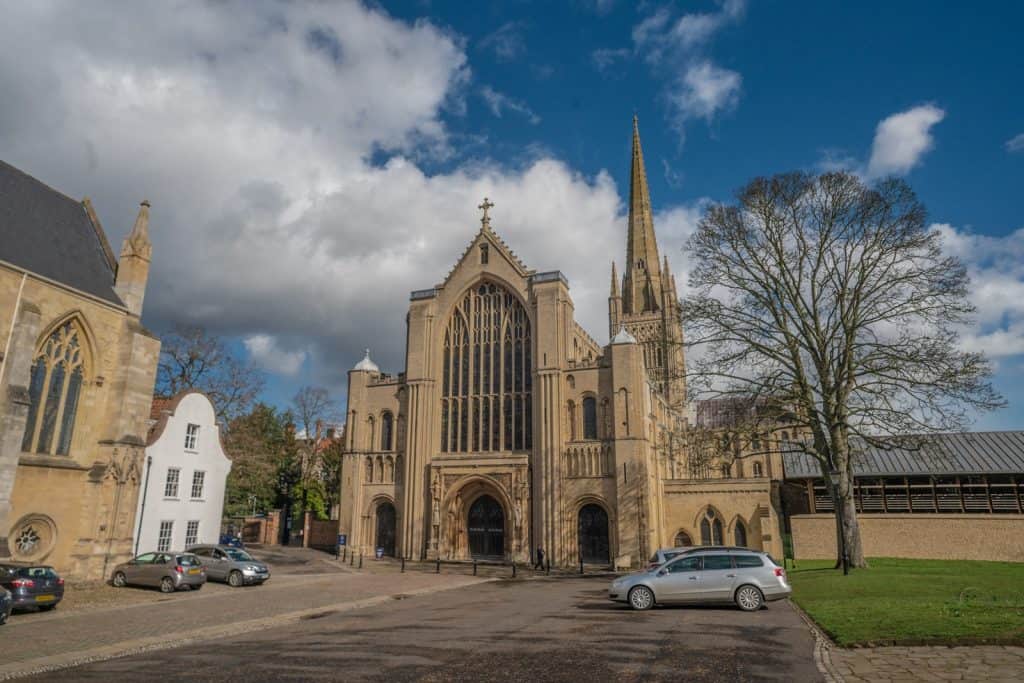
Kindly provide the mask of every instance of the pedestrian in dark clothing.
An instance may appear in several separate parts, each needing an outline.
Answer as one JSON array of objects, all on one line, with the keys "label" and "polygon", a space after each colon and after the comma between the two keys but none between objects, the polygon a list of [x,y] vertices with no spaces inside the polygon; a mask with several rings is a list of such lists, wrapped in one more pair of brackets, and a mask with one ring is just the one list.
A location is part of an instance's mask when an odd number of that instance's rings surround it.
[{"label": "pedestrian in dark clothing", "polygon": [[534,565],[534,569],[539,569],[543,570],[544,566],[544,552],[542,548],[538,546],[536,553],[536,562]]}]

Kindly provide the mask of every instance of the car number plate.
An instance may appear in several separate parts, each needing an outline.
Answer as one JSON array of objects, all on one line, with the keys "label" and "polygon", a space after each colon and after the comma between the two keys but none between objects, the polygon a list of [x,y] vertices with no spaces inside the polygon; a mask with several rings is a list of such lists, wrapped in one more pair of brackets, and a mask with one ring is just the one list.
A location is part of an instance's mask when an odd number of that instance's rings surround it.
[{"label": "car number plate", "polygon": [[35,596],[35,602],[48,602],[54,600],[55,595],[50,594],[45,595],[39,595]]},{"label": "car number plate", "polygon": [[201,570],[197,568],[192,568],[188,570],[188,573],[192,575],[199,574]]}]

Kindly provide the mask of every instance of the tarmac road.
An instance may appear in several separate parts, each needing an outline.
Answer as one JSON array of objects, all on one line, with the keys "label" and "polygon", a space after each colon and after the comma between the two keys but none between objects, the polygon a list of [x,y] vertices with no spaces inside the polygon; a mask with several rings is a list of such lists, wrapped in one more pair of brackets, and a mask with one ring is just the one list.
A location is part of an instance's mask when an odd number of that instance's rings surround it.
[{"label": "tarmac road", "polygon": [[553,578],[482,583],[387,602],[361,610],[315,613],[284,626],[183,647],[120,658],[36,676],[34,680],[73,681],[150,680],[175,681],[414,681],[565,681],[595,683],[602,681],[822,681],[813,659],[814,638],[788,602],[776,602],[758,613],[745,613],[733,608],[662,608],[639,613],[606,599],[607,578]]}]

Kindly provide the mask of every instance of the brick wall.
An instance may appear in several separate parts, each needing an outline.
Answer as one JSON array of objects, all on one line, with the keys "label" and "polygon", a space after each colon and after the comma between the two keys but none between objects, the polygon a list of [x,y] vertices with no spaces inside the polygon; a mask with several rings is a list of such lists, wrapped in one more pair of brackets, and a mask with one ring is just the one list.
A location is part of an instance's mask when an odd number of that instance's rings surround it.
[{"label": "brick wall", "polygon": [[338,520],[318,520],[313,517],[313,513],[307,511],[303,531],[303,546],[328,550],[334,550],[337,540],[339,525]]},{"label": "brick wall", "polygon": [[[901,558],[987,560],[1024,562],[1024,515],[979,515],[957,514],[914,515],[904,514],[863,514],[858,516],[866,557],[896,557]],[[836,557],[836,525],[834,516],[830,514],[791,515],[790,519],[795,557],[799,559],[832,559]]]}]

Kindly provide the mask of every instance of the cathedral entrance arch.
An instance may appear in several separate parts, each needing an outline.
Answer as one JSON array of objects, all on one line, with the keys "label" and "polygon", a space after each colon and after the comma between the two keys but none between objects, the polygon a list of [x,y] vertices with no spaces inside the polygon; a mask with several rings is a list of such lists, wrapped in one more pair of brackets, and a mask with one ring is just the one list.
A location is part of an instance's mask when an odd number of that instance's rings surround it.
[{"label": "cathedral entrance arch", "polygon": [[467,524],[469,547],[471,556],[475,558],[503,558],[505,545],[505,523],[504,512],[501,505],[492,497],[485,494],[476,499],[470,506],[468,512]]},{"label": "cathedral entrance arch", "polygon": [[578,527],[579,553],[583,562],[593,564],[610,564],[609,521],[607,513],[600,505],[591,503],[580,508],[578,515]]},{"label": "cathedral entrance arch", "polygon": [[393,504],[389,501],[383,501],[376,507],[376,525],[375,548],[382,548],[385,556],[395,556],[396,522],[396,510]]}]

